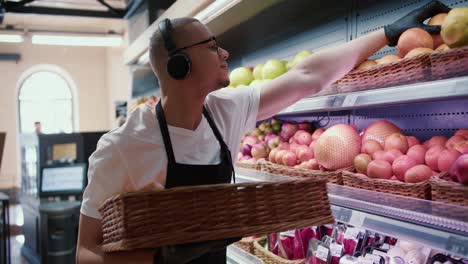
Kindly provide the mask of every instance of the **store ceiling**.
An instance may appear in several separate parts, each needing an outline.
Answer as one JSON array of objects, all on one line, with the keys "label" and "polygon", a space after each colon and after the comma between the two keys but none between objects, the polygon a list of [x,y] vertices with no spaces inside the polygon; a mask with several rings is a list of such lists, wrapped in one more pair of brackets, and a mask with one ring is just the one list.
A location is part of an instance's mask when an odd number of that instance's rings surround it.
[{"label": "store ceiling", "polygon": [[142,0],[0,0],[0,29],[33,30],[59,31],[82,32],[97,32],[101,33],[110,32],[121,34],[125,33],[126,25],[125,14],[130,10],[133,5],[138,5]]}]

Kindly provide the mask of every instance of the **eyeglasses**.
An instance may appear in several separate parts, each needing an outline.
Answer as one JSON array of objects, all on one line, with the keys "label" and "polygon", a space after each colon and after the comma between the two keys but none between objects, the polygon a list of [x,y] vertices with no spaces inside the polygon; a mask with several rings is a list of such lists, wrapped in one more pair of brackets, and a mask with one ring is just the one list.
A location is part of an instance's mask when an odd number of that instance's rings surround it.
[{"label": "eyeglasses", "polygon": [[211,37],[207,39],[200,42],[198,42],[194,44],[180,48],[178,48],[171,52],[171,53],[175,53],[180,51],[183,50],[199,45],[207,43],[211,41],[215,41],[216,49],[219,54],[219,47],[216,42],[216,38],[215,36],[211,36]]}]

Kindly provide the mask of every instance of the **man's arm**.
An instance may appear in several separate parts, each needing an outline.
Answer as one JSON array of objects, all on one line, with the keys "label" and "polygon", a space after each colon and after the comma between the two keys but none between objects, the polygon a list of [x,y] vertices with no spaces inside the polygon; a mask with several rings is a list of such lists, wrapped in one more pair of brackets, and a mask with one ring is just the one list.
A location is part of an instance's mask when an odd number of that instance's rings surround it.
[{"label": "man's arm", "polygon": [[266,84],[261,88],[260,102],[257,120],[262,120],[270,117],[304,97],[315,94],[329,87],[334,82],[342,77],[363,61],[387,44],[387,39],[383,29],[382,29],[338,46],[320,51],[307,57],[288,72],[273,81]]},{"label": "man's arm", "polygon": [[[392,24],[384,26],[384,29],[371,33],[336,47],[327,49],[316,53],[308,57],[288,72],[271,82],[263,86],[261,91],[259,108],[257,120],[262,120],[270,117],[302,98],[309,95],[327,93],[329,91],[323,90],[329,88],[331,84],[342,77],[358,65],[385,45],[395,46],[401,34],[408,29],[416,27],[422,28],[432,34],[440,33],[440,26],[430,26],[423,24],[424,20],[433,16],[439,13],[446,13],[451,9],[438,1],[432,1],[427,4],[407,14]],[[337,93],[340,91],[332,91]]]},{"label": "man's arm", "polygon": [[153,258],[154,250],[141,250],[129,252],[107,253],[102,252],[101,248],[102,242],[101,220],[97,219],[81,214],[80,217],[79,229],[76,256],[76,263],[81,264],[113,263],[153,263]]}]

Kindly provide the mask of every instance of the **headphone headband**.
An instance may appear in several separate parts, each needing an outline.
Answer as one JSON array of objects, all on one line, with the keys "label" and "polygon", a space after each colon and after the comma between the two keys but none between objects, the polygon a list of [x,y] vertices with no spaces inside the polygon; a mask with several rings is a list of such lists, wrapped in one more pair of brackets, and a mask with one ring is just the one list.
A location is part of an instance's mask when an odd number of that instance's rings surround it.
[{"label": "headphone headband", "polygon": [[162,20],[158,25],[160,31],[163,38],[165,47],[166,49],[170,54],[177,50],[177,49],[172,39],[171,35],[172,27],[171,22],[170,20],[166,18],[167,19]]}]

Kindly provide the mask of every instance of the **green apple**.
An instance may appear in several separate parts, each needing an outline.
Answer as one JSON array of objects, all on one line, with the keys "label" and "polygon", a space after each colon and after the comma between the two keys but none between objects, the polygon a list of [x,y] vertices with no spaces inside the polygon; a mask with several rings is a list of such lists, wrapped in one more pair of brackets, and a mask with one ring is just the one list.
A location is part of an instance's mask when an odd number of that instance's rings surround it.
[{"label": "green apple", "polygon": [[262,71],[262,75],[263,79],[274,79],[279,76],[286,72],[286,68],[283,62],[279,60],[275,59],[272,59],[267,61],[263,67]]},{"label": "green apple", "polygon": [[252,82],[253,78],[253,74],[251,70],[250,70],[246,67],[240,67],[235,69],[231,72],[229,77],[230,81],[230,85],[235,87],[241,85],[248,85]]},{"label": "green apple", "polygon": [[255,67],[253,70],[253,75],[255,80],[262,80],[262,71],[264,64],[260,64],[256,66]]},{"label": "green apple", "polygon": [[296,55],[291,62],[289,66],[288,70],[290,69],[299,63],[303,60],[308,56],[312,54],[313,53],[307,50],[304,50],[300,52],[296,54]]}]

